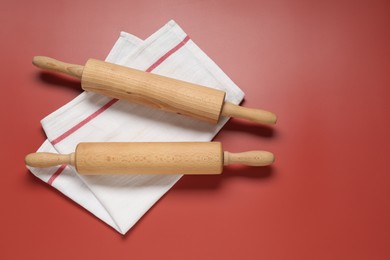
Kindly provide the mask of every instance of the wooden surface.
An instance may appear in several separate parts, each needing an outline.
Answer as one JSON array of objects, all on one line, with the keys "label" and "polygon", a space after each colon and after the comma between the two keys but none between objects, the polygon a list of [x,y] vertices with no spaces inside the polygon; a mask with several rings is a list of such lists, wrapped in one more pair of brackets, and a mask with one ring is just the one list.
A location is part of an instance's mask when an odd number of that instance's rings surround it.
[{"label": "wooden surface", "polygon": [[85,90],[111,97],[136,103],[171,112],[188,116],[209,122],[214,124],[218,122],[225,96],[225,92],[197,85],[154,74],[141,71],[93,59],[89,59],[84,68],[82,79],[82,88]]},{"label": "wooden surface", "polygon": [[75,153],[67,154],[62,154],[43,152],[39,152],[35,153],[32,153],[28,154],[25,158],[25,162],[26,166],[34,167],[39,168],[45,168],[57,166],[64,164],[68,164],[74,166],[75,164]]},{"label": "wooden surface", "polygon": [[221,113],[222,116],[231,117],[250,120],[250,121],[265,124],[275,124],[277,120],[277,115],[275,115],[275,113],[268,111],[260,109],[250,108],[244,107],[230,103],[231,102],[224,102]]},{"label": "wooden surface", "polygon": [[60,61],[50,57],[42,56],[34,56],[32,62],[34,65],[40,68],[45,70],[49,70],[55,72],[60,72],[68,75],[73,77],[81,79],[82,77],[84,66],[75,64],[72,64]]},{"label": "wooden surface", "polygon": [[134,143],[80,143],[76,149],[76,158],[75,162],[76,168],[79,173],[84,175],[103,174],[129,174],[133,173],[148,174],[153,174],[157,173],[164,174],[179,174],[183,173],[190,174],[218,174],[222,172],[223,166],[223,153],[221,143],[217,142],[204,142],[200,143],[192,142],[180,142],[168,143],[158,142],[152,143],[136,142]]},{"label": "wooden surface", "polygon": [[[3,1],[0,9],[2,73],[1,132],[2,183],[0,197],[2,207],[0,259],[262,259],[337,260],[390,259],[390,178],[388,161],[390,146],[390,80],[389,76],[390,60],[390,2],[386,0],[338,1],[281,0],[235,1],[182,1],[176,0],[154,1],[50,1],[46,0],[26,1]],[[27,153],[35,151],[45,139],[39,121],[45,116],[80,94],[80,82],[42,72],[30,64],[34,55],[45,55],[82,65],[88,58],[105,59],[122,29],[144,39],[171,19],[175,19],[189,35],[246,93],[245,106],[266,108],[278,114],[278,123],[273,127],[265,127],[237,119],[231,120],[216,137],[228,151],[262,149],[274,152],[277,159],[271,168],[231,167],[220,176],[185,176],[123,237],[47,184],[33,177],[25,168],[23,159]]]},{"label": "wooden surface", "polygon": [[250,166],[268,166],[272,164],[274,162],[275,158],[273,153],[266,151],[249,151],[245,152],[235,153],[224,151],[223,159],[226,166],[236,164]]},{"label": "wooden surface", "polygon": [[42,69],[63,73],[81,79],[81,85],[84,90],[100,94],[106,96],[131,102],[178,114],[187,116],[215,124],[219,121],[220,116],[244,118],[253,122],[273,124],[276,123],[277,116],[273,112],[258,109],[246,108],[228,102],[224,102],[225,96],[224,92],[214,89],[209,86],[202,86],[162,76],[93,59],[89,59],[84,66],[66,63],[49,57],[41,56],[35,56],[33,59],[33,64]]},{"label": "wooden surface", "polygon": [[274,159],[274,155],[270,152],[266,151],[249,151],[237,153],[225,152],[222,151],[222,146],[220,142],[100,142],[96,143],[82,143],[78,144],[75,152],[70,154],[59,154],[43,152],[33,153],[28,154],[25,159],[26,166],[44,168],[67,164],[74,166],[79,174],[88,175],[129,174],[183,174],[187,175],[192,174],[218,174],[222,173],[224,165],[229,165],[238,164],[250,166],[267,166],[273,163]]}]

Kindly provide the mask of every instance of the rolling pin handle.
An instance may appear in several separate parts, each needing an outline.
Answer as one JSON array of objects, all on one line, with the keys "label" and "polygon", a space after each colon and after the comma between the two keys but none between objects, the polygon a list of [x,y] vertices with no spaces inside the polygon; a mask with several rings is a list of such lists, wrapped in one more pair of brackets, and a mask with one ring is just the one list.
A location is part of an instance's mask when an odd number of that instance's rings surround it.
[{"label": "rolling pin handle", "polygon": [[42,168],[52,167],[55,166],[65,164],[75,165],[75,155],[74,153],[68,154],[61,154],[42,152],[37,152],[39,153],[34,153],[28,154],[25,158],[25,164],[28,166]]},{"label": "rolling pin handle", "polygon": [[49,57],[43,56],[35,56],[32,63],[39,68],[64,73],[71,76],[81,79],[84,67],[84,66],[73,64],[66,63]]},{"label": "rolling pin handle", "polygon": [[273,163],[275,159],[273,153],[266,151],[252,151],[237,153],[232,153],[225,151],[224,154],[224,165],[239,164],[241,164],[251,166],[265,166],[269,165]]},{"label": "rolling pin handle", "polygon": [[229,102],[225,102],[222,108],[222,113],[221,111],[222,116],[231,117],[236,117],[246,119],[254,122],[271,124],[275,124],[277,120],[277,116],[274,113],[267,111],[259,109],[248,108],[239,106]]}]

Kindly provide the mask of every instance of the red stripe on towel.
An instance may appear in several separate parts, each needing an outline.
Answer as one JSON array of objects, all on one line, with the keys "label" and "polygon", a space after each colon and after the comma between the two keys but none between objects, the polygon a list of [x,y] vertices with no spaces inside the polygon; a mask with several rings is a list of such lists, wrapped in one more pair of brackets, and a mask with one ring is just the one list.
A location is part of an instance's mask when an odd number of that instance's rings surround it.
[{"label": "red stripe on towel", "polygon": [[146,72],[150,72],[156,68],[158,66],[170,56],[178,50],[188,42],[190,38],[188,37],[190,36],[186,36],[182,41],[173,48],[170,50],[153,64],[146,70]]},{"label": "red stripe on towel", "polygon": [[102,113],[118,101],[118,99],[112,99],[93,113],[74,126],[58,137],[54,139],[51,143],[54,145],[60,142],[64,139],[70,135],[75,132],[83,126]]},{"label": "red stripe on towel", "polygon": [[61,174],[66,167],[68,165],[64,164],[59,167],[61,168],[58,168],[56,172],[51,176],[47,183],[50,185],[52,185],[53,181]]}]

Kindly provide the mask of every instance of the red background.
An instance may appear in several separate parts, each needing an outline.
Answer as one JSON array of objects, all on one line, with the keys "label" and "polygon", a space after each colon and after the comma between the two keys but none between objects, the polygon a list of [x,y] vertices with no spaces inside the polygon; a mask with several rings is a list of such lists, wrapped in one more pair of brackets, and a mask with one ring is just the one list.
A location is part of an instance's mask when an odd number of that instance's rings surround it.
[{"label": "red background", "polygon": [[[288,259],[390,259],[390,176],[388,167],[390,143],[388,135],[390,131],[390,1],[291,1],[287,0],[235,1],[145,1],[58,1],[38,0],[32,1],[2,0],[0,9],[2,98],[0,105],[2,123],[1,136],[2,183],[0,188],[2,211],[0,218],[1,232],[0,259]],[[231,120],[216,138],[229,150],[263,149],[273,151],[278,159],[273,166],[260,169],[229,169],[221,176],[186,176],[153,207],[124,237],[120,235],[51,187],[34,177],[24,168],[23,157],[28,153],[36,150],[45,138],[38,121],[79,94],[78,83],[67,83],[55,76],[44,76],[30,63],[33,55],[46,55],[81,64],[89,57],[104,59],[122,30],[145,38],[173,18],[190,36],[246,93],[245,106],[267,108],[280,116],[277,125],[271,128],[250,124],[237,119]]]}]

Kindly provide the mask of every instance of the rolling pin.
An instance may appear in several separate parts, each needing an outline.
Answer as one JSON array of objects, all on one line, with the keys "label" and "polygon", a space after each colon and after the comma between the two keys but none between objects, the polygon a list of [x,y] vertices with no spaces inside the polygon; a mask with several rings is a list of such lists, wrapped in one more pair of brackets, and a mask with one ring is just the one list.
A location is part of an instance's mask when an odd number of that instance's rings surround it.
[{"label": "rolling pin", "polygon": [[90,58],[84,66],[65,63],[48,57],[40,56],[33,57],[33,64],[40,68],[64,73],[77,78],[81,79],[81,89],[114,98],[128,101],[174,113],[183,115],[216,124],[221,116],[242,118],[260,123],[268,123],[272,124],[276,123],[277,118],[274,113],[259,109],[246,108],[224,101],[225,97],[225,92],[211,88],[190,83],[118,65]]},{"label": "rolling pin", "polygon": [[222,173],[224,165],[241,164],[252,166],[265,166],[271,164],[274,160],[274,155],[266,151],[251,151],[240,153],[223,152],[221,142],[99,142],[94,143],[79,143],[74,153],[64,155],[52,153],[32,153],[26,156],[25,163],[29,166],[42,168],[65,164],[69,164],[74,166],[79,174],[86,175],[115,174],[218,174]]}]

